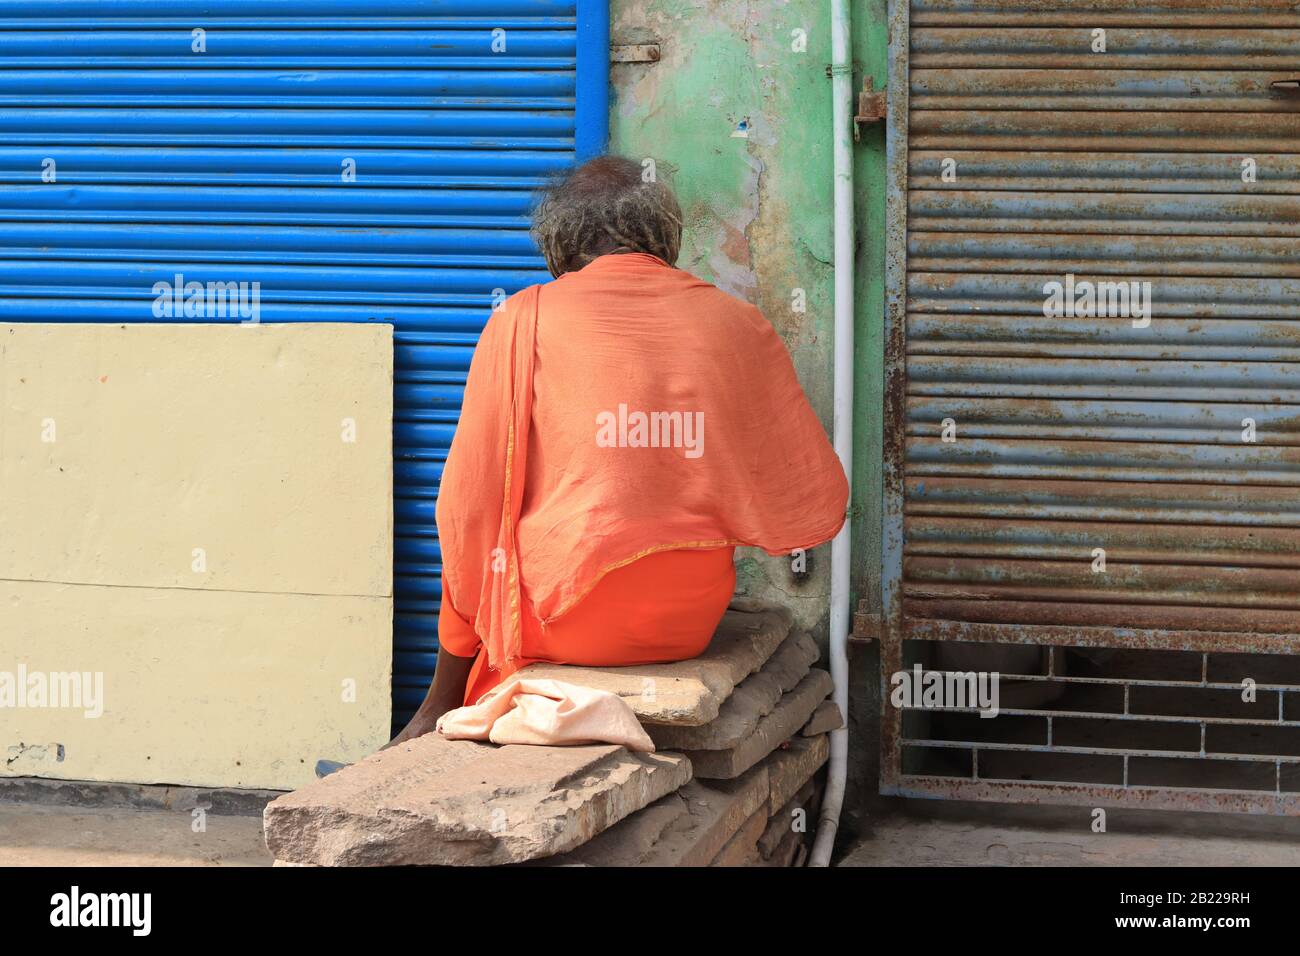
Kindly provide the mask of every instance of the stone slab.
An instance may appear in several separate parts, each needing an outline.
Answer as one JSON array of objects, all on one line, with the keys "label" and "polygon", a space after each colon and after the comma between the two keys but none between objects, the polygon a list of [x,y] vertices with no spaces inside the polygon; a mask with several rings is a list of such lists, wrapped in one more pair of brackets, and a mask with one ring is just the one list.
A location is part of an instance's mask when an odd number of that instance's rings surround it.
[{"label": "stone slab", "polygon": [[808,737],[818,736],[844,727],[844,722],[838,706],[834,701],[827,700],[821,704],[800,732],[801,736]]},{"label": "stone slab", "polygon": [[675,725],[703,725],[717,718],[721,705],[740,682],[761,668],[788,636],[793,618],[784,608],[771,608],[761,611],[727,610],[707,650],[697,658],[673,663],[604,668],[539,663],[520,669],[512,679],[533,678],[558,680],[611,692],[625,699],[642,722]]},{"label": "stone slab", "polygon": [[813,738],[796,737],[775,753],[767,763],[771,793],[770,812],[774,814],[794,797],[800,789],[828,760],[830,751],[829,738],[825,735]]},{"label": "stone slab", "polygon": [[[798,732],[833,688],[833,682],[828,672],[813,668],[790,693],[784,695],[772,712],[762,718],[753,732],[735,747],[724,750],[689,750],[684,752],[690,758],[695,777],[713,779],[733,779],[748,770]],[[775,805],[781,806],[797,786]],[[805,738],[816,741],[825,738]]]},{"label": "stone slab", "polygon": [[332,865],[489,865],[522,862],[572,850],[622,819],[689,782],[691,773],[688,761],[675,754],[635,754],[619,746],[550,747],[513,745],[501,747],[470,741],[452,741],[434,733],[378,753],[270,803],[263,814],[267,845],[278,861]]},{"label": "stone slab", "polygon": [[806,842],[806,835],[793,831],[787,831],[773,851],[768,856],[763,856],[760,849],[761,866],[779,868],[788,868],[794,866],[800,849]]},{"label": "stone slab", "polygon": [[737,832],[727,842],[710,863],[710,867],[741,867],[757,865],[761,861],[757,848],[757,842],[764,830],[767,822],[766,810],[760,809],[748,818]]},{"label": "stone slab", "polygon": [[751,613],[755,613],[771,609],[771,602],[762,598],[743,595],[733,595],[728,604],[730,609]]},{"label": "stone slab", "polygon": [[541,861],[546,865],[620,866],[696,866],[708,864],[749,817],[759,810],[771,813],[774,776],[778,797],[803,774],[798,794],[786,801],[778,816],[771,816],[759,841],[760,856],[767,859],[789,829],[790,814],[802,796],[808,830],[816,829],[813,776],[828,757],[828,748],[797,739],[788,750],[779,748],[736,780],[694,780],[680,789],[633,814],[576,850]]},{"label": "stone slab", "polygon": [[722,704],[717,718],[702,726],[669,726],[648,724],[646,728],[658,750],[718,750],[734,748],[754,732],[762,718],[773,710],[783,695],[793,689],[807,674],[818,658],[818,649],[812,637],[805,633],[789,635],[778,649],[759,671],[746,678]]},{"label": "stone slab", "polygon": [[550,865],[691,867],[708,865],[727,843],[756,813],[765,812],[770,796],[766,768],[760,765],[734,781],[690,782],[678,790],[630,816],[576,850],[544,861]]},{"label": "stone slab", "polygon": [[796,822],[801,822],[804,834],[816,830],[813,801],[817,790],[811,777],[800,789],[798,793],[770,818],[766,829],[758,842],[759,854],[765,859],[769,859],[780,843],[792,832],[800,832],[796,827]]}]

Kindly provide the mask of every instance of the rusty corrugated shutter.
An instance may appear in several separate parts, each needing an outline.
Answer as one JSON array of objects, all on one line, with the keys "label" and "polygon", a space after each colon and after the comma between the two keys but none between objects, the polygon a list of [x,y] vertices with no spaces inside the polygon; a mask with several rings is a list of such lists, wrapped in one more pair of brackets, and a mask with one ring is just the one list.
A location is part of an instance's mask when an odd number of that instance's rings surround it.
[{"label": "rusty corrugated shutter", "polygon": [[[917,0],[892,17],[910,40],[909,59],[891,77],[891,122],[907,130],[891,147],[891,225],[898,249],[892,249],[886,411],[885,615],[906,634],[992,638],[1064,628],[1099,627],[1137,645],[1155,632],[1300,633],[1300,6],[1283,0]],[[1137,308],[1090,316],[1085,298],[1070,316],[1045,314],[1051,281],[1081,292],[1081,282],[1150,283],[1151,322]]]}]

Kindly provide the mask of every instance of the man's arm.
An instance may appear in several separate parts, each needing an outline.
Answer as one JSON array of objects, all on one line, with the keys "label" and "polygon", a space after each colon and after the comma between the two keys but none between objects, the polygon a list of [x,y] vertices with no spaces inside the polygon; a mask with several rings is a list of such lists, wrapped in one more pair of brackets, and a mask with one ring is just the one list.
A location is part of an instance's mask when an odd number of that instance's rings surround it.
[{"label": "man's arm", "polygon": [[392,746],[434,731],[438,718],[448,711],[462,706],[467,680],[475,658],[455,656],[444,648],[439,651],[435,673],[426,697],[409,723],[386,747]]}]

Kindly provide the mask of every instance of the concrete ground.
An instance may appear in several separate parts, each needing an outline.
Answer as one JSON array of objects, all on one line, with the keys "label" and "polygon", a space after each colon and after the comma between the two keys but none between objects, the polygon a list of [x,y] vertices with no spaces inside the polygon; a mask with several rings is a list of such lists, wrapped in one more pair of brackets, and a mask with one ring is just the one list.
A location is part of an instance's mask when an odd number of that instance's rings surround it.
[{"label": "concrete ground", "polygon": [[[1300,866],[1300,819],[1112,809],[1107,813],[1105,833],[1092,831],[1092,812],[1086,808],[999,805],[920,800],[884,800],[867,815],[867,831],[841,854],[839,866]],[[0,866],[270,866],[273,861],[263,842],[260,806],[271,794],[186,790],[178,788],[83,785],[28,781],[20,795],[11,780],[0,798]],[[194,806],[207,806],[204,831],[194,832]]]},{"label": "concrete ground", "polygon": [[838,866],[912,866],[935,867],[991,866],[1300,866],[1300,819],[1109,809],[1104,832],[1093,832],[1091,809],[960,803],[916,800],[894,801],[869,816],[869,831],[843,852]]},{"label": "concrete ground", "polygon": [[0,866],[269,866],[274,861],[263,844],[261,808],[277,794],[268,791],[234,790],[52,780],[18,777],[0,779]]},{"label": "concrete ground", "polygon": [[263,842],[260,816],[206,814],[206,832],[192,832],[193,819],[189,811],[144,809],[136,807],[89,808],[0,803],[0,867],[26,866],[269,866],[273,861]]}]

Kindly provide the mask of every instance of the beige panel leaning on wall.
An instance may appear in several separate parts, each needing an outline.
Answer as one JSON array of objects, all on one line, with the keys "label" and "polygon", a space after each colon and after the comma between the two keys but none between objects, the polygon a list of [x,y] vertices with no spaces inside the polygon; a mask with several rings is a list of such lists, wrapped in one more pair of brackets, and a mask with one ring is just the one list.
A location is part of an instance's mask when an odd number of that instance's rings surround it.
[{"label": "beige panel leaning on wall", "polygon": [[299,324],[270,326],[0,325],[0,750],[3,775],[289,789],[310,780],[315,758],[355,759],[386,740],[390,718],[392,498],[392,332],[387,325]]},{"label": "beige panel leaning on wall", "polygon": [[[0,382],[0,502],[0,579],[323,594],[387,595],[391,590],[391,473],[392,327],[339,324],[255,325],[40,325],[0,326],[4,354]],[[345,442],[346,419],[355,422],[355,441]]]}]

